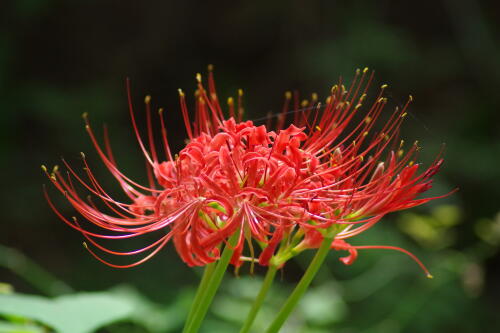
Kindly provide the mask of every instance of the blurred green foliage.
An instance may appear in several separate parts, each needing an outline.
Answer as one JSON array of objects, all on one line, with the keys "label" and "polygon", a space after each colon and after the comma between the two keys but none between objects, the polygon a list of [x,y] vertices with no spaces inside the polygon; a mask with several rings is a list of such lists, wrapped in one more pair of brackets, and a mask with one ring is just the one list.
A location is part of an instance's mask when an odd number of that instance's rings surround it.
[{"label": "blurred green foliage", "polygon": [[[154,105],[166,107],[174,152],[182,146],[184,138],[175,90],[181,86],[190,95],[194,89],[194,74],[214,62],[218,87],[222,97],[233,95],[238,88],[244,88],[247,119],[257,119],[280,109],[283,92],[289,89],[326,94],[341,74],[348,81],[357,67],[369,66],[377,71],[375,86],[387,82],[391,106],[398,106],[410,92],[416,98],[402,132],[407,141],[418,139],[424,148],[419,159],[428,165],[445,141],[445,166],[436,178],[432,195],[441,195],[459,186],[460,190],[452,196],[390,218],[352,243],[398,245],[410,249],[431,266],[435,278],[432,282],[421,278],[412,262],[400,254],[377,251],[361,252],[357,263],[347,268],[336,262],[336,252],[317,280],[314,288],[288,325],[289,332],[360,332],[497,332],[500,328],[496,314],[500,312],[499,216],[500,180],[500,101],[497,90],[500,82],[498,15],[500,8],[498,2],[473,0],[420,2],[382,1],[268,1],[236,2],[160,1],[148,3],[127,1],[8,0],[0,2],[0,164],[2,168],[2,231],[0,235],[0,280],[2,293],[12,288],[23,295],[41,293],[56,301],[60,295],[79,295],[78,291],[89,290],[115,297],[116,286],[125,284],[139,300],[130,301],[151,324],[121,317],[119,322],[103,328],[102,332],[175,332],[187,306],[191,289],[197,283],[198,271],[185,267],[170,247],[139,268],[117,271],[97,263],[81,247],[81,236],[58,221],[44,202],[40,184],[46,182],[39,171],[39,164],[58,165],[62,154],[72,165],[80,166],[79,151],[85,151],[103,185],[113,194],[118,188],[98,162],[84,131],[80,115],[88,111],[96,129],[105,121],[109,126],[114,153],[125,172],[139,181],[145,180],[142,157],[134,142],[125,106],[124,77],[132,77],[134,100],[139,102],[147,92],[153,96]],[[244,289],[258,284],[260,275],[248,277],[243,269],[241,279],[229,279],[204,328],[205,332],[234,332],[253,290]],[[288,265],[256,327],[262,327],[301,272],[304,259]],[[4,315],[0,332],[44,332],[51,323]],[[68,217],[73,214],[62,198],[59,206]]]},{"label": "blurred green foliage", "polygon": [[[439,252],[428,259],[434,279],[426,279],[414,262],[402,254],[383,251],[361,251],[358,261],[352,267],[345,267],[335,260],[340,254],[331,252],[331,257],[283,330],[291,333],[348,332],[425,332],[430,327],[441,331],[476,332],[482,321],[487,332],[494,326],[495,312],[479,301],[485,285],[484,263],[499,250],[500,243],[490,243],[479,240],[461,253],[453,249],[455,240],[447,238],[447,242],[438,246]],[[181,328],[194,292],[194,287],[176,291],[175,296],[164,306],[150,300],[130,285],[115,286],[106,292],[76,293],[66,290],[65,295],[52,298],[14,293],[11,288],[5,287],[0,295],[0,313],[4,318],[0,325],[0,332],[39,332],[50,331],[79,333],[102,332],[176,332]],[[242,324],[263,280],[260,276],[245,275],[240,277],[228,276],[211,309],[211,314],[202,328],[202,332],[235,332]],[[457,206],[442,205],[435,207],[430,215],[404,213],[397,222],[400,228],[412,238],[423,240],[422,245],[434,249],[435,235],[447,229],[445,235],[455,231],[463,216]],[[289,282],[277,280],[254,324],[254,332],[263,332],[294,285]],[[367,242],[384,238],[391,243],[411,247],[409,240],[389,226],[383,225],[373,235],[361,237]],[[36,284],[38,275],[49,285],[64,285],[25,257],[26,266],[36,265],[32,277],[25,274],[26,268],[10,264],[10,269]],[[473,224],[494,230],[490,236],[500,240],[499,220],[480,219]],[[301,255],[298,259],[299,266],[307,266],[309,258]],[[412,226],[415,221],[426,225],[424,233]],[[14,249],[2,248],[2,255]],[[456,320],[461,316],[467,316],[467,321]],[[283,277],[287,275],[288,265],[283,272]],[[415,249],[419,256],[424,251]]]}]

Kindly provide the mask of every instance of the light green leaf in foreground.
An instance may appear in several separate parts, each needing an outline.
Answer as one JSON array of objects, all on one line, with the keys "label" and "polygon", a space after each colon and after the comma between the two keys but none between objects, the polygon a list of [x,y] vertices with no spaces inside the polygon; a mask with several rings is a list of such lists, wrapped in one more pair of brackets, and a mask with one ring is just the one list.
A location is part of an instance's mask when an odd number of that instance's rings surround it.
[{"label": "light green leaf in foreground", "polygon": [[45,324],[60,333],[87,333],[95,331],[98,328],[113,322],[129,317],[132,313],[134,309],[134,304],[125,298],[105,292],[97,292],[95,293],[81,293],[63,296],[53,299],[38,296],[18,294],[0,295],[0,314],[9,315],[15,315],[33,319]]}]

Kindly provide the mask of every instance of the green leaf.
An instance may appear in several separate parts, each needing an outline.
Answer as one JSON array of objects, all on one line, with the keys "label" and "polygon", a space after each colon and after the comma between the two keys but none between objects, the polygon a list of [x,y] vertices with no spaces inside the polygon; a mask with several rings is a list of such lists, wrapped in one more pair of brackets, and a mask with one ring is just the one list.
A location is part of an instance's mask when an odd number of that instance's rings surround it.
[{"label": "green leaf", "polygon": [[330,282],[313,288],[310,288],[301,301],[299,307],[305,318],[309,322],[315,325],[321,326],[333,324],[332,323],[341,321],[347,314],[347,306],[342,299],[338,292],[338,288],[335,284]]},{"label": "green leaf", "polygon": [[129,317],[133,313],[134,307],[133,303],[125,298],[105,292],[97,293],[80,293],[51,299],[39,296],[18,294],[4,295],[0,295],[0,313],[7,315],[17,315],[33,319],[43,323],[62,333],[85,333],[92,332],[98,328],[110,323]]},{"label": "green leaf", "polygon": [[166,305],[159,305],[149,300],[132,287],[124,285],[113,288],[110,292],[120,297],[134,305],[134,310],[129,319],[133,322],[146,328],[151,332],[170,332],[179,330],[182,326],[187,315],[187,310],[192,300],[192,292],[180,291],[177,297],[170,303]]}]

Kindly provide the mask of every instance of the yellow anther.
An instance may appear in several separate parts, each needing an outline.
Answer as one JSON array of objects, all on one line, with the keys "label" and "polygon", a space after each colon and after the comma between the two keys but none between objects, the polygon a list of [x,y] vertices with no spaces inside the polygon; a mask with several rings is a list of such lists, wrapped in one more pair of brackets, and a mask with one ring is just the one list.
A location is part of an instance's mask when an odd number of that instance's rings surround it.
[{"label": "yellow anther", "polygon": [[359,103],[362,103],[367,96],[367,94],[365,93],[361,95],[359,99]]},{"label": "yellow anther", "polygon": [[385,134],[384,139],[384,140],[388,141],[386,140],[389,140],[390,136],[389,138],[389,135]]},{"label": "yellow anther", "polygon": [[414,163],[414,161],[410,161],[408,164],[408,166],[410,166],[411,167]]},{"label": "yellow anther", "polygon": [[41,165],[41,169],[45,172],[47,172],[47,169],[45,165]]},{"label": "yellow anther", "polygon": [[401,116],[401,118],[403,118],[407,116],[407,114],[405,111]]},{"label": "yellow anther", "polygon": [[332,99],[331,96],[328,96],[325,100],[326,104],[330,104]]},{"label": "yellow anther", "polygon": [[227,104],[230,106],[233,106],[234,104],[234,102],[233,97],[229,97],[227,100]]},{"label": "yellow anther", "polygon": [[363,104],[359,103],[355,106],[355,109],[359,109],[362,105]]},{"label": "yellow anther", "polygon": [[413,100],[413,96],[411,95],[409,95],[409,101],[412,102]]},{"label": "yellow anther", "polygon": [[353,147],[354,146],[356,145],[356,141],[354,139],[352,142]]},{"label": "yellow anther", "polygon": [[366,124],[370,123],[372,120],[372,118],[368,116],[364,119],[365,123],[368,123]]},{"label": "yellow anther", "polygon": [[356,70],[356,75],[359,75],[360,74],[360,70],[358,67]]},{"label": "yellow anther", "polygon": [[84,159],[86,158],[85,154],[82,152],[80,152],[81,157]]},{"label": "yellow anther", "polygon": [[151,100],[151,96],[150,95],[146,95],[144,99],[145,104],[149,104]]},{"label": "yellow anther", "polygon": [[365,131],[363,134],[363,136],[367,136],[369,134],[368,131]]},{"label": "yellow anther", "polygon": [[84,112],[83,114],[82,112],[82,118],[85,120],[87,120],[88,116],[88,112]]},{"label": "yellow anther", "polygon": [[51,174],[50,177],[53,181],[57,181],[55,174]]},{"label": "yellow anther", "polygon": [[369,68],[367,67],[366,66],[363,70],[363,74],[364,73],[368,72]]},{"label": "yellow anther", "polygon": [[384,89],[388,87],[388,85],[387,84],[383,84],[381,87],[381,89]]},{"label": "yellow anther", "polygon": [[242,89],[238,89],[238,94],[241,98],[243,95],[243,90]]},{"label": "yellow anther", "polygon": [[59,166],[57,165],[56,164],[53,168],[53,172],[52,170],[53,173],[57,173],[59,169]]},{"label": "yellow anther", "polygon": [[331,91],[331,93],[335,93],[337,91],[338,87],[339,86],[336,85],[332,86]]},{"label": "yellow anther", "polygon": [[88,250],[88,246],[86,242],[84,242],[82,243],[86,250],[87,248]]},{"label": "yellow anther", "polygon": [[214,70],[214,65],[213,64],[209,64],[207,67],[208,71],[210,72]]},{"label": "yellow anther", "polygon": [[400,157],[404,154],[404,150],[402,149],[398,150],[398,154],[397,152],[398,157]]},{"label": "yellow anther", "polygon": [[197,73],[196,75],[196,79],[198,83],[201,83],[202,81],[202,77],[200,73]]},{"label": "yellow anther", "polygon": [[217,95],[215,93],[211,93],[210,95],[212,100],[217,100]]},{"label": "yellow anther", "polygon": [[404,140],[401,140],[400,143],[400,149],[404,144]]},{"label": "yellow anther", "polygon": [[384,100],[384,98],[382,97],[378,99],[377,102],[378,103],[382,103]]},{"label": "yellow anther", "polygon": [[292,93],[290,91],[286,91],[285,93],[285,97],[288,101],[289,100],[292,98]]},{"label": "yellow anther", "polygon": [[318,94],[316,93],[312,93],[311,98],[312,101],[315,102],[318,100]]},{"label": "yellow anther", "polygon": [[182,88],[181,90],[179,87],[178,92],[181,97],[184,97],[184,91],[183,93]]},{"label": "yellow anther", "polygon": [[315,129],[320,132],[323,130],[318,126],[315,126]]},{"label": "yellow anther", "polygon": [[163,108],[159,108],[158,111],[159,114],[161,115],[164,111],[164,109]]},{"label": "yellow anther", "polygon": [[309,105],[309,101],[305,99],[305,100],[302,101],[301,104],[302,107],[307,107]]}]

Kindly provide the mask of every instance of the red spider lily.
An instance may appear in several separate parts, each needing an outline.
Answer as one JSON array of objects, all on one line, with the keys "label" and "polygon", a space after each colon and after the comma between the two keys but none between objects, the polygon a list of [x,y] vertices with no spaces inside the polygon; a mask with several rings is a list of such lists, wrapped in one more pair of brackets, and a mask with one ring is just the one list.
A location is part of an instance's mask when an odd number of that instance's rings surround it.
[{"label": "red spider lily", "polygon": [[[350,265],[357,255],[357,248],[388,248],[403,251],[419,262],[414,256],[404,250],[391,247],[354,247],[343,241],[371,228],[387,213],[419,205],[436,198],[418,199],[419,195],[431,187],[431,178],[443,163],[440,156],[424,171],[414,162],[418,148],[416,142],[405,153],[398,137],[400,127],[412,98],[400,109],[396,109],[382,126],[375,126],[387,102],[383,95],[385,84],[367,111],[360,111],[373,75],[366,70],[356,72],[352,85],[347,89],[340,83],[334,86],[324,106],[314,94],[311,102],[303,101],[301,110],[296,95],[292,124],[284,128],[293,95],[287,92],[284,106],[273,131],[269,125],[256,126],[252,121],[243,122],[242,91],[236,102],[230,97],[228,101],[228,120],[224,117],[210,69],[206,89],[198,73],[194,122],[190,119],[184,93],[179,89],[181,109],[189,142],[177,155],[171,156],[162,109],[158,112],[165,157],[161,157],[155,143],[149,96],[145,100],[147,127],[147,140],[142,138],[135,119],[128,80],[127,85],[130,114],[134,131],[147,163],[149,185],[139,185],[120,171],[114,158],[106,130],[103,145],[99,143],[86,117],[86,128],[101,159],[130,199],[130,203],[119,202],[111,197],[98,182],[82,154],[87,179],[83,179],[64,161],[68,171],[66,178],[56,167],[51,174],[43,167],[50,180],[84,219],[107,232],[94,232],[83,226],[77,218],[67,219],[54,206],[47,194],[47,199],[51,207],[64,222],[81,232],[91,245],[102,251],[116,255],[135,255],[150,251],[148,255],[129,265],[117,265],[109,263],[87,247],[96,258],[112,267],[132,267],[149,259],[171,240],[183,261],[192,266],[200,266],[218,260],[220,248],[232,234],[238,233],[239,237],[231,262],[235,267],[246,261],[268,265],[273,257],[279,258],[276,262],[281,265],[291,256],[304,249],[317,247],[325,230],[335,226],[338,233],[332,245],[333,249],[350,251],[350,256],[341,260]],[[121,239],[141,236],[152,233],[160,234],[158,240],[143,248],[128,252],[113,251],[99,243],[97,239]],[[92,200],[84,198],[75,190],[74,178],[107,207],[107,213],[100,210]],[[277,250],[279,245],[292,251]]]}]

